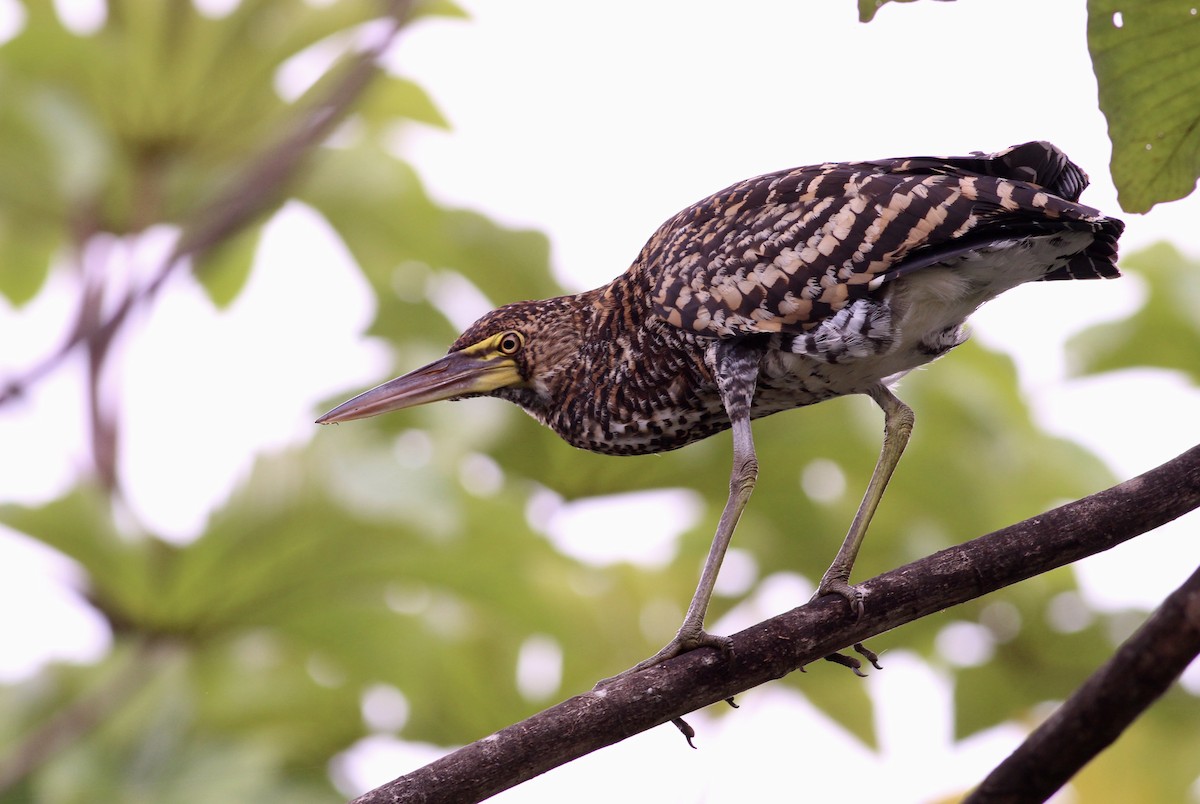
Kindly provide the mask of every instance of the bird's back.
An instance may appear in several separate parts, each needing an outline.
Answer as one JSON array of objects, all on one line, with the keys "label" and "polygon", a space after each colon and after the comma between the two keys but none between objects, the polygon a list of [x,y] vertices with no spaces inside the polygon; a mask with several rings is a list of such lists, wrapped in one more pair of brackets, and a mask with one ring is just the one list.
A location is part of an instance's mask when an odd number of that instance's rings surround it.
[{"label": "bird's back", "polygon": [[1052,144],[1032,141],[994,154],[959,157],[915,157],[817,165],[776,172],[737,183],[685,209],[664,224],[649,241],[631,270],[631,279],[646,292],[654,314],[680,329],[716,337],[734,337],[759,333],[806,333],[855,301],[881,295],[887,284],[928,266],[941,265],[999,244],[1077,232],[1087,233],[1084,246],[1061,261],[1045,265],[1035,279],[1116,277],[1116,242],[1124,224],[1076,202],[1087,183],[1087,175]]}]

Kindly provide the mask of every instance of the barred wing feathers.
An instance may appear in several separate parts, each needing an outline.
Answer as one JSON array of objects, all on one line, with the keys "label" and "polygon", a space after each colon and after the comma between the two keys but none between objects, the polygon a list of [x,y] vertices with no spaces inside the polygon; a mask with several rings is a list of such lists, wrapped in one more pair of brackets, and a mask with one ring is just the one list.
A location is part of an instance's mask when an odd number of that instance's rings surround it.
[{"label": "barred wing feathers", "polygon": [[906,274],[984,248],[1029,237],[1084,230],[1095,235],[1091,245],[1060,267],[1047,266],[1047,279],[1116,277],[1116,241],[1124,224],[1075,201],[1087,184],[1087,175],[1050,143],[1031,142],[993,154],[951,158],[917,157],[809,166],[773,173],[740,182],[680,212],[656,231],[633,266],[649,289],[654,313],[677,327],[720,338],[768,332],[807,332],[854,300],[880,291],[884,284]]}]

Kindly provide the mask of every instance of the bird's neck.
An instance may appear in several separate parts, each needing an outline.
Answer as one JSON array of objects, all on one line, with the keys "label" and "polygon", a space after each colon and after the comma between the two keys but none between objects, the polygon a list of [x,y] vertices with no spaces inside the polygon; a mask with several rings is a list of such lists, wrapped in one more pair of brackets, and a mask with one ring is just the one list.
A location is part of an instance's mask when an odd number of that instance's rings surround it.
[{"label": "bird's neck", "polygon": [[703,359],[703,349],[680,349],[685,334],[651,315],[647,299],[629,273],[602,287],[564,300],[554,306],[554,369],[542,374],[533,386],[510,398],[578,448],[613,454],[638,454],[671,449],[693,440],[693,433],[659,420],[683,404],[704,420],[693,431],[707,435],[724,425],[720,402]]}]

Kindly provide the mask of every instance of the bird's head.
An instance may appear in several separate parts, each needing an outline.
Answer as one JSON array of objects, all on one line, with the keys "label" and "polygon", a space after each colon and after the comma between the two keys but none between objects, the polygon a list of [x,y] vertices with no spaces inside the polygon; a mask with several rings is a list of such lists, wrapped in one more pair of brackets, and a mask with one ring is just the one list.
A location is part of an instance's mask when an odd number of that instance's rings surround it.
[{"label": "bird's head", "polygon": [[553,377],[562,376],[573,356],[578,354],[580,306],[579,297],[563,297],[544,301],[510,304],[487,313],[464,332],[452,345],[447,355],[423,367],[369,390],[333,409],[317,420],[320,425],[354,420],[437,401],[480,396],[499,396],[518,403],[536,415],[542,414],[553,398]]}]

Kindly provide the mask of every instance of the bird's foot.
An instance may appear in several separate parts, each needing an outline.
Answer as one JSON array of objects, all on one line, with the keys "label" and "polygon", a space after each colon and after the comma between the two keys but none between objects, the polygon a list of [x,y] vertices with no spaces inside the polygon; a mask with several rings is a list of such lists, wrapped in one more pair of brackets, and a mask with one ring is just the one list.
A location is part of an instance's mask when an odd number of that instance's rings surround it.
[{"label": "bird's foot", "polygon": [[832,577],[827,573],[820,583],[816,592],[813,596],[812,600],[828,594],[835,594],[846,600],[848,604],[856,622],[861,618],[865,610],[862,591],[859,587],[850,585],[844,577]]},{"label": "bird's foot", "polygon": [[[812,599],[814,600],[826,594],[835,594],[846,600],[856,623],[861,618],[864,612],[863,594],[860,588],[849,584],[846,578],[826,573]],[[827,660],[848,667],[858,676],[866,677],[862,670],[862,662],[854,657],[839,653],[834,653],[823,658]],[[875,669],[882,670],[877,654],[861,643],[855,643],[852,649],[867,660]]]},{"label": "bird's foot", "polygon": [[[834,653],[823,657],[828,661],[847,667],[857,676],[865,678],[866,674],[862,670],[862,662],[854,657],[839,653]],[[876,670],[883,670],[876,653],[868,648],[862,643],[855,643],[852,648],[862,656],[867,659]]]},{"label": "bird's foot", "polygon": [[860,642],[853,645],[854,650],[868,660],[873,667],[878,670],[883,669],[879,661],[879,656],[875,652],[868,648]]},{"label": "bird's foot", "polygon": [[[696,735],[695,730],[681,717],[675,717],[670,722],[682,733],[690,748],[697,749],[693,741]],[[723,700],[731,707],[735,709],[740,708],[732,696]]]},{"label": "bird's foot", "polygon": [[596,684],[594,689],[600,689],[617,680],[657,665],[667,660],[702,647],[711,647],[717,649],[725,659],[732,655],[732,641],[730,637],[713,635],[701,629],[691,630],[683,627],[666,646],[652,656],[615,676],[603,679]]}]

